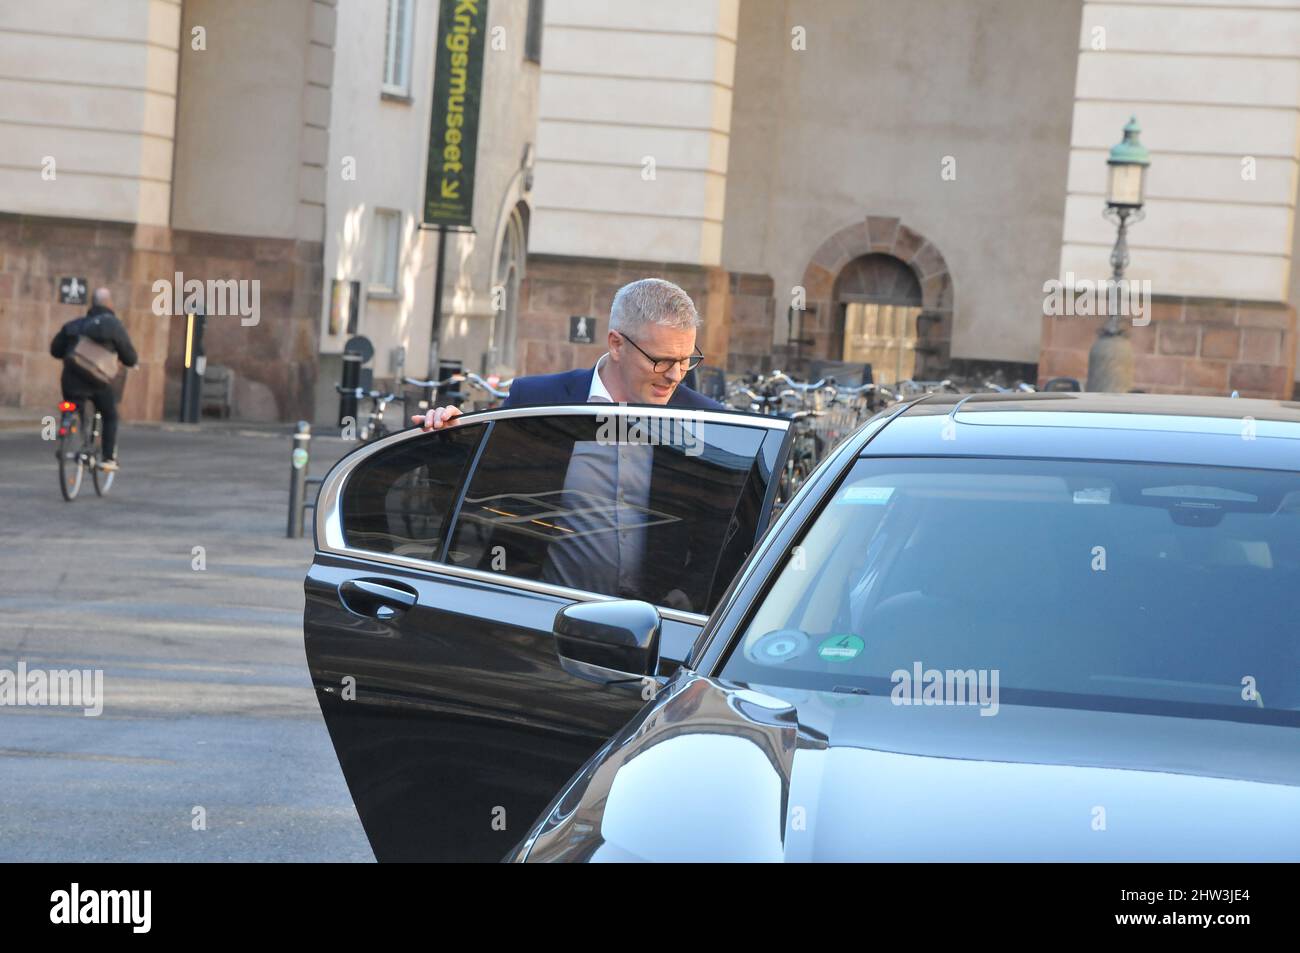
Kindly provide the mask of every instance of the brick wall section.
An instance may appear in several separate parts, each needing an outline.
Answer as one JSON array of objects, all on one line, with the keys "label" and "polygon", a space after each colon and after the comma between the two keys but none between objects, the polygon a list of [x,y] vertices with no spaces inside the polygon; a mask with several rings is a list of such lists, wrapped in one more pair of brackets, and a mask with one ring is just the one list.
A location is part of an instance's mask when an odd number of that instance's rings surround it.
[{"label": "brick wall section", "polygon": [[[323,290],[322,245],[314,242],[160,230],[148,240],[157,247],[137,258],[138,290],[148,310],[153,302],[152,281],[180,272],[184,279],[246,279],[259,281],[260,309],[258,324],[245,326],[238,315],[210,316],[205,322],[204,347],[208,362],[233,368],[235,417],[252,420],[312,419],[319,347],[319,323]],[[167,415],[173,415],[179,406],[180,379],[183,367],[184,317],[174,317],[167,358]]]},{"label": "brick wall section", "polygon": [[785,348],[778,354],[773,346],[774,321],[787,319],[785,313],[777,317],[773,281],[769,276],[746,274],[731,274],[728,281],[729,291],[726,310],[726,328],[727,334],[725,362],[718,362],[728,373],[736,374],[770,370],[788,360]]},{"label": "brick wall section", "polygon": [[[1296,313],[1291,307],[1254,302],[1168,297],[1154,298],[1150,325],[1128,328],[1135,355],[1135,388],[1147,392],[1226,396],[1236,389],[1242,397],[1290,399],[1293,393],[1296,349]],[[1088,353],[1105,318],[1044,316],[1038,383],[1057,375],[1087,379]]]},{"label": "brick wall section", "polygon": [[256,326],[243,326],[237,316],[208,319],[204,341],[209,362],[233,367],[237,377],[236,414],[247,419],[293,419],[310,416],[316,372],[323,281],[320,243],[181,232],[158,226],[80,222],[0,215],[0,405],[40,410],[54,406],[59,398],[59,364],[48,356],[49,342],[63,323],[86,312],[86,306],[58,305],[56,283],[60,276],[85,276],[91,288],[106,285],[139,353],[141,365],[129,374],[121,407],[125,419],[154,420],[173,415],[178,404],[185,318],[155,315],[153,282],[159,278],[173,281],[177,270],[187,279],[257,279],[260,283],[260,320]]},{"label": "brick wall section", "polygon": [[[522,284],[517,333],[518,376],[559,372],[593,365],[606,350],[609,312],[615,292],[626,283],[645,277],[660,277],[680,285],[692,298],[704,321],[698,341],[708,364],[725,366],[728,352],[728,311],[730,279],[722,269],[606,259],[572,258],[564,256],[533,255],[528,258],[527,277]],[[593,345],[569,344],[569,317],[580,314],[596,318]]]},{"label": "brick wall section", "polygon": [[52,412],[60,398],[59,379],[62,365],[48,355],[50,342],[63,323],[85,313],[89,307],[58,304],[57,278],[76,275],[87,279],[91,291],[102,284],[112,291],[117,312],[124,322],[140,356],[140,367],[131,373],[122,406],[123,415],[133,419],[157,419],[161,409],[166,333],[159,333],[151,316],[143,318],[132,310],[133,227],[125,225],[0,215],[0,405],[44,412]]}]

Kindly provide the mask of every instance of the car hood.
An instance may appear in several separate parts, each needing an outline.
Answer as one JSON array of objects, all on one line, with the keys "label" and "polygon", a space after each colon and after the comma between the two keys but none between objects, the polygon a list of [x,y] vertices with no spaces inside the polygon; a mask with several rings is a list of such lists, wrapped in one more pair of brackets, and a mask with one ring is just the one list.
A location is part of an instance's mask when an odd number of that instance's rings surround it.
[{"label": "car hood", "polygon": [[733,685],[683,672],[580,771],[519,849],[515,858],[531,861],[669,861],[1074,860],[1079,861],[1300,860],[1300,729],[1205,719],[1004,705],[994,717],[983,717],[977,707],[904,707],[885,698]]}]

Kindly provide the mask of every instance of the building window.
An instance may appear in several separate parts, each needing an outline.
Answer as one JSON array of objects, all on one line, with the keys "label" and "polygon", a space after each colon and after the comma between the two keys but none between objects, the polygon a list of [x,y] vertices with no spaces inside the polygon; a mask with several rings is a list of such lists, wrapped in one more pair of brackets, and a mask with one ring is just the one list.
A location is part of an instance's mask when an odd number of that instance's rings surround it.
[{"label": "building window", "polygon": [[525,60],[540,64],[541,55],[543,24],[543,10],[544,0],[529,0],[528,4],[524,54]]},{"label": "building window", "polygon": [[371,260],[371,272],[368,290],[371,294],[396,295],[398,291],[397,283],[400,248],[401,213],[395,210],[377,209],[374,215]]},{"label": "building window", "polygon": [[387,0],[387,11],[383,81],[382,88],[384,93],[402,97],[410,97],[410,71],[413,9],[415,0]]}]

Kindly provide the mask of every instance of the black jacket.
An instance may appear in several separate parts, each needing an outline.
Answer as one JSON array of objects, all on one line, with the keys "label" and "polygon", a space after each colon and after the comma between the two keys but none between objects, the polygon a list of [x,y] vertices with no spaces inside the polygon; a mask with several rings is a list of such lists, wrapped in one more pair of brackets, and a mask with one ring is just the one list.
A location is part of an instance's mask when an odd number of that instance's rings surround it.
[{"label": "black jacket", "polygon": [[[128,367],[135,367],[138,363],[138,355],[123,324],[111,310],[98,305],[91,308],[88,314],[65,323],[53,339],[50,348],[51,356],[64,360],[75,345],[77,338],[84,335],[116,352],[122,363]],[[65,359],[62,381],[63,390],[85,393],[100,389],[102,385],[85,376],[70,362]]]},{"label": "black jacket", "polygon": [[[583,368],[565,372],[516,378],[511,384],[509,395],[502,404],[500,409],[551,404],[586,403],[591,386],[594,368]],[[731,409],[680,384],[674,391],[667,406],[704,410],[720,410]]]}]

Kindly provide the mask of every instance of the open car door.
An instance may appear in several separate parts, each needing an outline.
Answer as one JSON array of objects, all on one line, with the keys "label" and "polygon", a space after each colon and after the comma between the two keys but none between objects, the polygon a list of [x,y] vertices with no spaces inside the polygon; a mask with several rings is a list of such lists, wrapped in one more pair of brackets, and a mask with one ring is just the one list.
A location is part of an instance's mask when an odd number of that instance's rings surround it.
[{"label": "open car door", "polygon": [[315,517],[316,553],[306,581],[305,650],[321,709],[361,821],[378,860],[498,860],[507,854],[569,777],[645,703],[639,691],[594,684],[564,672],[556,655],[552,626],[557,610],[573,602],[629,597],[656,604],[662,617],[660,675],[670,675],[687,656],[703,625],[768,523],[788,446],[788,420],[737,413],[598,404],[500,410],[463,416],[454,427],[438,432],[407,431],[359,450],[340,461],[322,484]]}]

